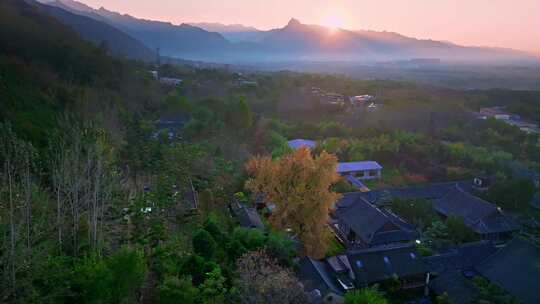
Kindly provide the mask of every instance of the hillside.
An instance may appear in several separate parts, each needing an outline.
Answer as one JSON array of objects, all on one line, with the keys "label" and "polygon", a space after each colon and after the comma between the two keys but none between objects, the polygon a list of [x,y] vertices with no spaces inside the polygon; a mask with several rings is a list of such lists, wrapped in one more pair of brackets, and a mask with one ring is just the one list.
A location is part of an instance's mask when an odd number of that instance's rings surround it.
[{"label": "hillside", "polygon": [[[16,129],[27,138],[31,138],[43,145],[47,140],[47,134],[54,125],[56,117],[66,110],[74,107],[83,112],[92,108],[86,115],[91,116],[96,115],[95,109],[115,98],[121,88],[134,85],[130,90],[136,97],[131,99],[132,105],[124,104],[120,106],[135,109],[139,98],[145,98],[145,85],[139,84],[143,79],[134,73],[136,64],[108,56],[106,50],[99,46],[81,39],[79,33],[50,15],[48,8],[16,0],[0,1],[0,51],[1,57],[0,84],[4,89],[0,90],[3,105],[0,114],[0,119],[9,118]],[[95,26],[96,22],[90,20],[88,24]],[[74,20],[84,20],[77,16]],[[117,111],[109,109],[111,114]],[[121,105],[108,104],[112,107]],[[81,102],[89,104],[81,106]],[[82,107],[77,108],[75,103]]]},{"label": "hillside", "polygon": [[69,2],[61,2],[57,1],[50,4],[53,5],[70,7],[72,11],[107,23],[121,30],[145,44],[149,48],[155,51],[158,47],[162,55],[176,57],[185,57],[185,59],[198,59],[211,58],[220,52],[226,52],[230,50],[231,43],[218,33],[210,32],[204,30],[187,24],[175,25],[171,23],[140,19],[128,15],[124,15],[102,8],[91,11],[86,10],[82,11],[77,10],[78,6],[73,5],[73,1]]},{"label": "hillside", "polygon": [[[463,260],[473,268],[498,249],[485,239],[509,242],[501,250],[512,248],[512,237],[538,243],[540,231],[525,224],[540,221],[540,216],[529,203],[536,196],[540,153],[538,129],[530,125],[524,130],[510,123],[522,120],[514,114],[540,122],[540,92],[451,90],[398,81],[360,80],[339,75],[286,72],[255,72],[233,66],[169,63],[159,65],[113,56],[106,49],[87,41],[40,6],[17,0],[0,0],[0,270],[0,303],[191,304],[305,304],[353,297],[367,303],[447,303],[446,298],[484,290],[469,302],[516,303],[521,293],[474,279],[466,292],[431,288],[425,282],[463,273],[455,270],[455,261]],[[268,32],[276,43],[275,52],[292,51],[277,44],[297,43],[297,48],[317,47],[324,56],[336,51],[319,39],[324,28],[308,26],[294,20],[288,27]],[[342,33],[339,48],[357,47],[355,33]],[[513,120],[477,119],[475,114],[496,115],[504,109]],[[538,258],[528,256],[515,272],[533,269]],[[468,262],[464,254],[480,245],[483,253]],[[251,44],[233,44],[263,54],[264,48]],[[376,39],[403,40],[390,32]],[[170,25],[133,23],[131,27]],[[530,282],[539,281],[540,273],[534,273]],[[314,280],[336,288],[313,285]],[[447,213],[453,206],[461,206],[457,212]],[[453,267],[438,267],[447,260]],[[434,261],[438,273],[430,271]],[[298,147],[299,141],[312,147]],[[425,298],[426,286],[432,297]],[[517,223],[523,223],[524,234]]]},{"label": "hillside", "polygon": [[140,42],[125,33],[110,25],[88,17],[75,14],[61,8],[53,6],[43,5],[42,8],[45,12],[54,17],[64,24],[69,26],[75,30],[81,37],[98,45],[104,45],[113,55],[126,57],[134,59],[151,60],[155,57],[154,53]]}]

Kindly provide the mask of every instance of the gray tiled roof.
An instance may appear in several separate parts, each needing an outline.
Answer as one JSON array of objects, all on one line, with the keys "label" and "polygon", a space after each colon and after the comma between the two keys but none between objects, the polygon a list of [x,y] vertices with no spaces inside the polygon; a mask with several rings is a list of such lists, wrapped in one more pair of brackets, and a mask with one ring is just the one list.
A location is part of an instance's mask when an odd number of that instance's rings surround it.
[{"label": "gray tiled roof", "polygon": [[[347,201],[340,204],[333,216],[343,222],[355,232],[357,236],[361,238],[364,243],[372,245],[389,243],[413,240],[415,236],[413,231],[406,229],[404,221],[402,226],[393,215],[389,214],[370,204],[360,197],[349,194],[345,194],[342,199]],[[383,227],[393,227],[393,229],[383,230]]]},{"label": "gray tiled roof", "polygon": [[490,241],[480,241],[476,242],[472,242],[463,244],[449,248],[436,255],[425,257],[423,258],[431,273],[440,274],[450,271],[461,271],[467,269],[471,269],[485,260],[497,251],[497,249]]},{"label": "gray tiled roof", "polygon": [[482,234],[514,231],[519,229],[518,224],[512,219],[504,214],[493,204],[483,200],[471,194],[466,192],[457,186],[456,188],[450,191],[442,198],[435,200],[434,208],[438,212],[446,216],[456,216],[462,218],[466,224],[476,232]]},{"label": "gray tiled roof", "polygon": [[349,251],[347,255],[359,286],[383,281],[391,278],[395,275],[400,278],[424,274],[427,272],[427,268],[422,259],[413,246],[402,246],[398,247],[371,249]]},{"label": "gray tiled roof", "polygon": [[446,195],[435,202],[435,209],[446,216],[454,215],[459,216],[472,223],[479,221],[495,213],[499,213],[495,205],[481,199],[465,192],[459,188],[455,188],[447,193]]},{"label": "gray tiled roof", "polygon": [[244,204],[237,202],[232,204],[233,211],[239,222],[242,227],[249,228],[254,228],[264,230],[264,225],[256,209],[256,208],[249,207]]},{"label": "gray tiled roof", "polygon": [[360,194],[371,203],[374,204],[389,203],[385,200],[391,200],[392,198],[409,199],[429,199],[429,200],[441,198],[457,186],[458,186],[465,191],[471,191],[472,186],[473,184],[471,180],[465,180],[463,181],[434,183],[423,185],[419,185],[403,187],[392,187],[376,189],[366,193]]},{"label": "gray tiled roof", "polygon": [[315,260],[309,257],[305,257],[299,262],[299,266],[297,274],[300,280],[304,286],[305,290],[309,292],[317,288],[323,295],[329,292],[333,292],[337,294],[341,294],[342,290],[337,286],[336,282],[332,276],[330,271],[326,264],[321,261]]},{"label": "gray tiled roof", "polygon": [[439,295],[447,293],[449,298],[453,304],[469,304],[477,294],[477,289],[475,285],[471,279],[464,277],[461,271],[457,271],[453,270],[455,271],[450,271],[443,274],[431,281],[430,287],[435,293]]},{"label": "gray tiled roof", "polygon": [[540,248],[526,241],[519,239],[514,239],[478,266],[476,268],[482,276],[486,278],[491,282],[497,284],[516,297],[524,304],[536,304],[540,303],[540,293],[538,290],[540,279]]}]

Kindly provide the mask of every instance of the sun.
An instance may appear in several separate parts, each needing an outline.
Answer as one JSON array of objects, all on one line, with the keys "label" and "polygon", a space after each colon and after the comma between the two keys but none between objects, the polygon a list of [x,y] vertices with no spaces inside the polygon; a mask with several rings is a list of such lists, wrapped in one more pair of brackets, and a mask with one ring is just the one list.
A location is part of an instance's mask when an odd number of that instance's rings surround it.
[{"label": "sun", "polygon": [[342,18],[341,18],[336,15],[332,15],[326,17],[323,22],[323,25],[329,28],[333,31],[337,30],[338,29],[343,28],[344,23],[343,22]]}]

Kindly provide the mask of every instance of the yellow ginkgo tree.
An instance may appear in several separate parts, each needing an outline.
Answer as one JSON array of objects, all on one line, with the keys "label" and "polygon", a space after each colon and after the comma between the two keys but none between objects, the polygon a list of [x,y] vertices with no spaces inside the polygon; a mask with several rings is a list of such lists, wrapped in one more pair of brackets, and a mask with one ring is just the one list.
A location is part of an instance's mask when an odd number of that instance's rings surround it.
[{"label": "yellow ginkgo tree", "polygon": [[292,153],[288,154],[277,160],[273,160],[266,156],[253,157],[246,163],[246,168],[251,177],[246,183],[246,188],[256,194],[263,195],[266,202],[272,202],[276,207],[271,217],[271,224],[278,229],[287,230],[297,235],[301,243],[305,254],[317,258],[324,257],[328,245],[329,235],[327,224],[330,211],[336,201],[340,198],[339,194],[331,191],[331,186],[338,181],[340,177],[336,172],[337,160],[335,156],[324,151],[317,156],[313,156],[308,148],[303,147]]}]

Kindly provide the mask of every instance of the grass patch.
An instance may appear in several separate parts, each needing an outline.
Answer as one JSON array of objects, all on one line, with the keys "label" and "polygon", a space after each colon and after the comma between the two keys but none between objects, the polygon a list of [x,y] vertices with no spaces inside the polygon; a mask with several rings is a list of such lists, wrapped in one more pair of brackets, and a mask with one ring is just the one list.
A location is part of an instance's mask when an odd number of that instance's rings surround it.
[{"label": "grass patch", "polygon": [[336,238],[332,238],[329,244],[326,254],[327,257],[339,255],[345,253],[346,249]]}]

